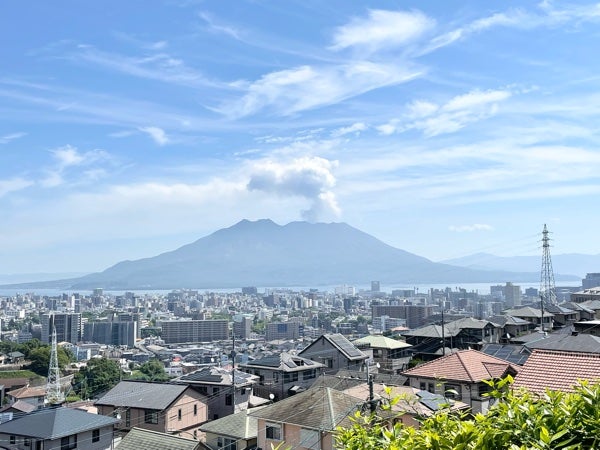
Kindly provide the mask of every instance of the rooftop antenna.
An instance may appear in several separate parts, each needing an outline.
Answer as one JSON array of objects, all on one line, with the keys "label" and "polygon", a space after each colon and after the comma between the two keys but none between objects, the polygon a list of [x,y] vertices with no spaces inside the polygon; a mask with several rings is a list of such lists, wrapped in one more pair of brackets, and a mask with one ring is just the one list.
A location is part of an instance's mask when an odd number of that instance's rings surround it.
[{"label": "rooftop antenna", "polygon": [[547,304],[552,305],[556,305],[557,301],[556,296],[554,275],[553,270],[550,252],[550,239],[548,235],[549,232],[545,223],[542,234],[542,248],[543,252],[540,282],[540,302],[542,314],[541,321],[542,332],[545,332],[544,323],[544,306]]},{"label": "rooftop antenna", "polygon": [[45,403],[50,406],[54,405],[58,405],[64,402],[64,395],[61,389],[60,378],[60,372],[58,363],[57,348],[57,338],[56,329],[54,323],[53,317],[51,314],[52,322],[52,341],[48,375],[46,387],[46,392]]}]

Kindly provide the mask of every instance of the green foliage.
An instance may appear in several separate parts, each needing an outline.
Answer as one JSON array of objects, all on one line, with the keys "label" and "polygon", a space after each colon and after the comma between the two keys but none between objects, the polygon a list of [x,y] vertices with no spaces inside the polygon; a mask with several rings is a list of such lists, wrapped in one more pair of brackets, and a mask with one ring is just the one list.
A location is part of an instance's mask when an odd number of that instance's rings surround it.
[{"label": "green foliage", "polygon": [[512,379],[508,378],[492,386],[491,399],[495,402],[487,414],[478,414],[471,416],[458,415],[446,410],[422,421],[419,429],[407,427],[400,423],[391,426],[376,417],[368,417],[357,413],[352,427],[338,430],[336,437],[338,447],[348,449],[381,449],[398,450],[403,449],[426,450],[530,450],[572,450],[600,448],[600,384],[594,385],[584,383],[572,394],[548,391],[542,397],[523,391],[514,392],[506,389]]},{"label": "green foliage", "polygon": [[169,380],[169,377],[165,371],[163,363],[156,359],[152,359],[142,365],[138,368],[142,375],[142,379],[150,381],[165,381]]},{"label": "green foliage", "polygon": [[[30,370],[11,370],[9,371],[0,371],[0,379],[20,378],[35,379],[41,377]],[[44,375],[47,376],[47,374]]]},{"label": "green foliage", "polygon": [[[49,366],[51,350],[51,346],[46,345],[31,349],[28,353],[27,358],[31,363],[26,367],[33,372],[41,376],[47,376],[49,371]],[[57,353],[58,365],[61,370],[71,361],[71,355],[64,349],[58,346]]]},{"label": "green foliage", "polygon": [[73,388],[76,394],[83,398],[94,398],[115,386],[122,379],[122,372],[119,366],[115,361],[104,358],[96,358],[90,360],[85,367],[75,374],[73,381]]}]

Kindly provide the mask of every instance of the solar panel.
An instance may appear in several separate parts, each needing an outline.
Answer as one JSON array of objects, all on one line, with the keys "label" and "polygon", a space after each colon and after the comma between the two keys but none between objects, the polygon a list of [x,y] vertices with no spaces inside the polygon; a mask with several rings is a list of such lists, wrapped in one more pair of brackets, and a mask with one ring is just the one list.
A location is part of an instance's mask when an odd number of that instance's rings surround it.
[{"label": "solar panel", "polygon": [[363,356],[363,353],[359,350],[349,341],[341,335],[330,335],[328,336],[331,341],[335,345],[350,358],[359,357]]}]

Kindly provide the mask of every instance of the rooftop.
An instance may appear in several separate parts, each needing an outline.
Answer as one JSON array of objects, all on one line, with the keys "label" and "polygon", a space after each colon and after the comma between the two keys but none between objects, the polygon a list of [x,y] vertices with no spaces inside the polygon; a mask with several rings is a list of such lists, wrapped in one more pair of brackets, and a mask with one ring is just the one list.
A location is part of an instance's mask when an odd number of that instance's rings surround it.
[{"label": "rooftop", "polygon": [[106,405],[119,407],[145,408],[150,409],[161,410],[165,409],[188,389],[187,385],[164,383],[159,383],[135,381],[120,381],[114,388],[109,391],[94,404],[99,405]]}]

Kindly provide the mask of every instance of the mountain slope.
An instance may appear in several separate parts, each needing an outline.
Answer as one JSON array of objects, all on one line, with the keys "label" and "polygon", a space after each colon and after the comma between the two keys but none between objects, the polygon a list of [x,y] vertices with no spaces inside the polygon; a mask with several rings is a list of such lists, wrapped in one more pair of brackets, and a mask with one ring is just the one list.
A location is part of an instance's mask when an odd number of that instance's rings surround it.
[{"label": "mountain slope", "polygon": [[99,287],[110,289],[227,288],[247,285],[266,286],[312,286],[348,283],[363,284],[375,279],[387,284],[466,282],[529,281],[537,279],[537,273],[520,274],[503,271],[480,271],[433,262],[427,259],[390,246],[371,236],[344,223],[321,223],[293,222],[281,227],[270,220],[249,221],[244,220],[230,227],[219,230],[192,243],[154,257],[131,261],[123,261],[101,272],[70,280],[62,280],[51,286],[69,287],[75,289],[88,289]]}]

